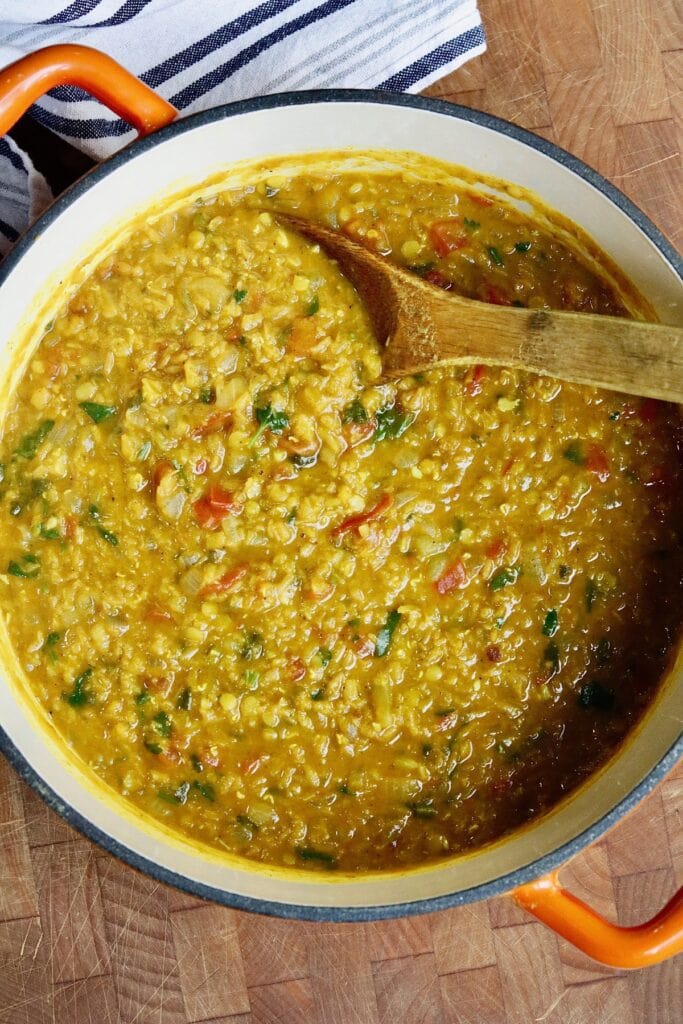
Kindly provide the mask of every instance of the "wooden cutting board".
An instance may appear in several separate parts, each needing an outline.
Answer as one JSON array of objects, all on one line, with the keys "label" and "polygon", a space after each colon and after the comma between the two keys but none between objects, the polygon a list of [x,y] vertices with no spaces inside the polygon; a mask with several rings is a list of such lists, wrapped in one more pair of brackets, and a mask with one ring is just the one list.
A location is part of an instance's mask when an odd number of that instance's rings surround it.
[{"label": "wooden cutting board", "polygon": [[[365,925],[312,925],[246,915],[194,900],[136,874],[69,829],[1,762],[0,767],[0,1024],[444,1024],[675,1024],[683,1020],[683,959],[629,975],[588,961],[505,898],[424,917]],[[683,133],[683,7],[675,0],[479,0],[490,46],[487,54],[431,88],[429,94],[495,113],[532,129],[579,155],[627,192],[680,247],[683,238],[681,144]],[[629,818],[565,869],[567,883],[604,913],[630,925],[651,916],[683,881],[683,767],[679,767]]]}]

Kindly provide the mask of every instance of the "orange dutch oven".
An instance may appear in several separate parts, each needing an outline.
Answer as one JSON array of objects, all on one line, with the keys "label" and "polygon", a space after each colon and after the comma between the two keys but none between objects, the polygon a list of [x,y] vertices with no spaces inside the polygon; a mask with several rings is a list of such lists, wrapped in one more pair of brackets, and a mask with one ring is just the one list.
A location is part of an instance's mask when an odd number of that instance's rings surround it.
[{"label": "orange dutch oven", "polygon": [[[59,45],[36,52],[0,72],[0,135],[6,133],[31,103],[49,89],[67,83],[85,88],[138,130],[139,139],[89,173],[61,196],[17,244],[0,268],[0,372],[7,381],[21,337],[26,335],[44,296],[94,249],[96,243],[137,211],[165,196],[199,183],[237,161],[332,150],[411,150],[449,162],[466,161],[476,172],[518,183],[583,227],[618,264],[663,319],[683,322],[683,276],[680,258],[656,228],[625,196],[576,158],[531,133],[480,112],[417,97],[344,90],[283,94],[226,105],[179,120],[175,108],[105,55],[81,46]],[[72,825],[135,868],[196,895],[246,910],[312,920],[368,920],[433,911],[510,891],[515,901],[589,956],[620,969],[652,965],[683,950],[683,889],[649,922],[628,929],[609,922],[561,886],[557,868],[620,819],[660,781],[682,755],[683,657],[673,663],[651,708],[610,761],[552,811],[518,831],[478,851],[417,870],[331,878],[301,871],[276,870],[204,849],[134,817],[124,802],[93,781],[63,750],[24,689],[6,637],[0,635],[0,673],[4,696],[0,748],[22,777]]]}]

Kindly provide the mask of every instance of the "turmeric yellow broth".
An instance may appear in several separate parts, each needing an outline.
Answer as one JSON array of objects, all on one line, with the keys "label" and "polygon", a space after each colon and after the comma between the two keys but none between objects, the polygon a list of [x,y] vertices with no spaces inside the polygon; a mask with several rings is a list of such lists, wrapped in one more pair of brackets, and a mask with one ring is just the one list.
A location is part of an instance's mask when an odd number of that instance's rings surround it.
[{"label": "turmeric yellow broth", "polygon": [[474,367],[381,383],[381,355],[358,297],[327,256],[276,221],[280,210],[328,223],[441,287],[492,303],[628,315],[609,283],[560,240],[510,205],[399,173],[315,175],[269,178],[136,223],[114,254],[104,259],[48,326],[11,400],[2,436],[0,607],[30,687],[67,744],[101,779],[145,813],[186,835],[251,859],[284,866],[374,870],[413,865],[478,847],[550,808],[611,754],[651,701],[678,635],[682,571],[680,428],[674,407],[515,372]]}]

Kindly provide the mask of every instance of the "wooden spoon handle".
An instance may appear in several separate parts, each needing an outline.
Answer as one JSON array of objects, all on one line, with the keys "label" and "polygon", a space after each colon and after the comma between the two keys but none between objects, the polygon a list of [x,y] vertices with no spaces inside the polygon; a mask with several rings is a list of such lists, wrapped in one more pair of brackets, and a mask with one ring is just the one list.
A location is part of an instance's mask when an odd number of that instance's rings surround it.
[{"label": "wooden spoon handle", "polygon": [[683,403],[683,328],[588,314],[496,307],[451,296],[435,294],[430,305],[435,328],[433,339],[435,361],[442,363],[477,363],[505,365],[557,377],[561,379],[669,401]]}]

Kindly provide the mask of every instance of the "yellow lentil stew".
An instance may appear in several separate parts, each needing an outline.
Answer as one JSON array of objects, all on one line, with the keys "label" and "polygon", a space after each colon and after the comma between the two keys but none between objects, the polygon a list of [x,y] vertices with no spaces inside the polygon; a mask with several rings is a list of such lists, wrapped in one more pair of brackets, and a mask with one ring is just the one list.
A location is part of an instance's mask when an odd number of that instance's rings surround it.
[{"label": "yellow lentil stew", "polygon": [[0,609],[30,687],[64,741],[101,779],[148,816],[191,838],[237,855],[286,867],[357,871],[409,867],[479,847],[549,809],[611,755],[652,700],[679,634],[682,557],[681,429],[674,407],[506,370],[440,370],[390,383],[381,382],[381,355],[357,295],[329,258],[276,220],[282,210],[329,224],[441,286],[490,302],[629,315],[609,280],[551,231],[504,201],[395,173],[305,173],[264,179],[137,220],[120,243],[69,296],[42,336],[11,399],[2,434],[0,505]]}]

